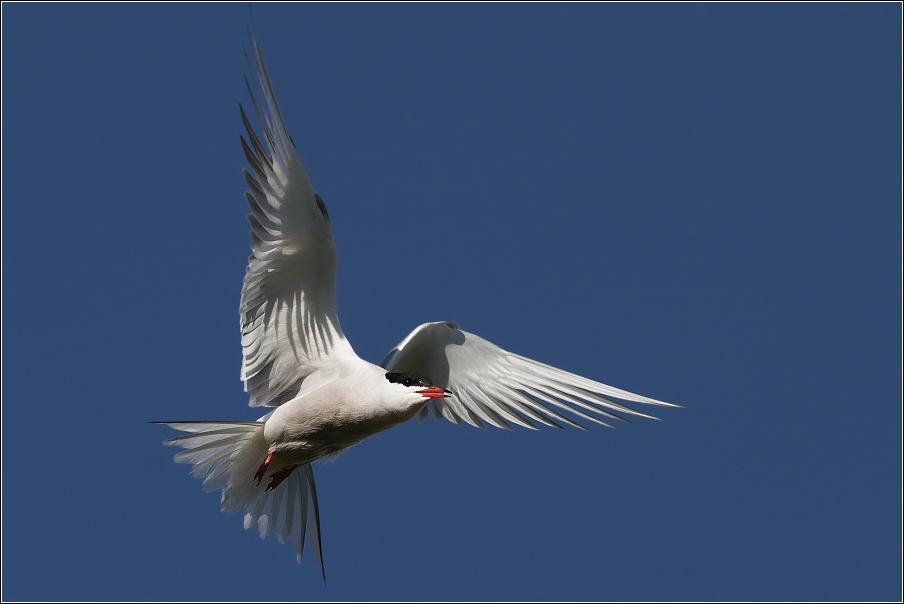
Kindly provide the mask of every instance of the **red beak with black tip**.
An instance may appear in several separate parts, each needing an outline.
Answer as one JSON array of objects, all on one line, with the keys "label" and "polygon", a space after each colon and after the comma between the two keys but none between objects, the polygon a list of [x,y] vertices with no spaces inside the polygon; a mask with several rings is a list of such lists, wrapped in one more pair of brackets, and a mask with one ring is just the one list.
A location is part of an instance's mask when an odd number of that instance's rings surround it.
[{"label": "red beak with black tip", "polygon": [[422,390],[416,391],[420,394],[426,398],[444,398],[449,396],[453,394],[452,391],[442,388],[436,386],[432,386]]}]

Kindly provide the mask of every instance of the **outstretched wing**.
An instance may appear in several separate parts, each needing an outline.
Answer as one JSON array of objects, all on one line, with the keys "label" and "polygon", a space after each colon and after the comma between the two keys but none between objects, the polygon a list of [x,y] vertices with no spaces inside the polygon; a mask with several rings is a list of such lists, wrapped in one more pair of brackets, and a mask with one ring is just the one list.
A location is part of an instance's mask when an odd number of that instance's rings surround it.
[{"label": "outstretched wing", "polygon": [[437,419],[444,417],[458,424],[463,421],[482,428],[485,422],[494,426],[511,429],[509,422],[534,429],[531,419],[549,426],[562,427],[557,421],[583,429],[581,425],[556,410],[565,410],[581,418],[608,426],[600,417],[624,420],[617,412],[656,419],[617,402],[611,398],[670,407],[674,405],[614,388],[509,352],[473,334],[460,330],[457,324],[448,322],[422,324],[392,350],[381,365],[388,371],[414,373],[426,377],[435,385],[452,390],[454,395],[443,399],[431,399],[419,414],[421,420],[430,413]]},{"label": "outstretched wing", "polygon": [[251,46],[257,95],[246,79],[254,110],[260,123],[266,148],[256,134],[243,108],[241,113],[250,143],[242,137],[241,142],[250,170],[243,171],[249,188],[245,195],[251,210],[248,219],[251,226],[252,251],[244,280],[240,308],[243,354],[241,377],[250,396],[250,406],[275,406],[293,398],[301,391],[332,377],[336,370],[335,358],[354,353],[342,332],[337,315],[335,293],[336,250],[326,207],[314,190],[298,153],[287,131],[255,35],[251,32]]}]

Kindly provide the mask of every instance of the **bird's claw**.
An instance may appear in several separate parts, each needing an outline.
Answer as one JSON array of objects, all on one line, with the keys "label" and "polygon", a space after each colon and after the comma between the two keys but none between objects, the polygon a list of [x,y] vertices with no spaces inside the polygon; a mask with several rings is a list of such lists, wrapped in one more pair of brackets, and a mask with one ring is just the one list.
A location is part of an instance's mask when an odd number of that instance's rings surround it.
[{"label": "bird's claw", "polygon": [[295,465],[290,467],[274,472],[271,477],[271,481],[266,489],[268,491],[273,490],[293,472],[299,465]]},{"label": "bird's claw", "polygon": [[273,452],[269,452],[264,462],[258,469],[253,479],[256,480],[256,486],[259,486],[272,460]]}]

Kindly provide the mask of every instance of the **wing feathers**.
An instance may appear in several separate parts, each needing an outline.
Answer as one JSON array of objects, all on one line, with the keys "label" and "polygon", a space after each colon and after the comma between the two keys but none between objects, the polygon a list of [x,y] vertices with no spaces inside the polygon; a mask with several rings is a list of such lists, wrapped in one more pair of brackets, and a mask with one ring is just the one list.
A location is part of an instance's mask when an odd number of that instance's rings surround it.
[{"label": "wing feathers", "polygon": [[607,427],[612,427],[612,426],[588,414],[573,406],[569,406],[555,397],[549,395],[549,394],[538,391],[526,386],[520,388],[527,394],[539,400],[560,408],[578,416],[582,418]]},{"label": "wing feathers", "polygon": [[506,351],[479,337],[460,330],[455,323],[439,322],[422,325],[415,330],[386,357],[382,366],[390,371],[410,372],[426,376],[436,385],[451,389],[455,394],[445,399],[432,399],[418,416],[421,420],[429,414],[436,418],[443,417],[460,424],[464,421],[479,427],[489,424],[501,428],[512,429],[512,423],[536,430],[530,419],[549,426],[562,428],[555,420],[582,429],[581,425],[556,411],[552,407],[566,411],[582,419],[610,427],[602,418],[629,421],[615,412],[653,419],[657,418],[614,401],[610,397],[631,401],[670,407],[674,405],[614,388]]},{"label": "wing feathers", "polygon": [[248,220],[251,230],[252,251],[246,272],[240,307],[243,353],[241,376],[250,395],[249,404],[275,406],[302,393],[313,375],[335,375],[337,363],[355,354],[343,336],[336,309],[335,292],[336,250],[324,204],[316,195],[300,157],[287,131],[257,40],[252,32],[249,65],[254,76],[245,80],[260,129],[259,136],[242,107],[239,112],[248,137],[240,137],[248,168],[243,172],[248,188],[245,197],[250,209]]}]

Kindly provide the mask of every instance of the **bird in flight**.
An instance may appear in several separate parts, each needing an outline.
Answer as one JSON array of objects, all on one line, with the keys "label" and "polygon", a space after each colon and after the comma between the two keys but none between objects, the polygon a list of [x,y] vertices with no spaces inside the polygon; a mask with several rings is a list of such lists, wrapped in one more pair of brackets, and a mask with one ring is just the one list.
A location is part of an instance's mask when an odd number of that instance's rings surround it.
[{"label": "bird in flight", "polygon": [[448,321],[421,324],[390,351],[379,366],[358,358],[343,333],[337,313],[335,280],[337,255],[326,205],[314,189],[286,127],[253,29],[250,35],[254,87],[245,79],[263,137],[257,135],[243,107],[240,114],[249,138],[240,140],[249,168],[244,170],[252,244],[240,302],[243,359],[240,373],[252,406],[273,408],[256,422],[202,421],[158,422],[187,433],[163,442],[185,449],[174,456],[176,462],[193,464],[193,474],[207,491],[222,490],[221,510],[228,513],[244,510],[244,528],[257,525],[262,539],[274,532],[280,542],[291,541],[300,563],[306,539],[323,572],[319,510],[311,462],[332,457],[361,440],[416,417],[512,429],[512,424],[536,430],[536,424],[560,428],[567,425],[582,429],[579,419],[606,425],[604,419],[624,419],[618,413],[656,419],[613,399],[673,407],[678,406],[618,389],[506,351]]}]

